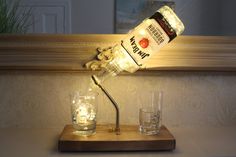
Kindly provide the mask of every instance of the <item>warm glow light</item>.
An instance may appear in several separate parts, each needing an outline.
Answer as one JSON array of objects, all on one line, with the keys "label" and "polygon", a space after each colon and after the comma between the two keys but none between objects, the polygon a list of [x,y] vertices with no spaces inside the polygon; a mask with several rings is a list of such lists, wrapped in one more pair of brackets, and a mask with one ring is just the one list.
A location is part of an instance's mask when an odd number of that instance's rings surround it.
[{"label": "warm glow light", "polygon": [[118,47],[115,48],[117,48],[116,51],[118,52],[113,53],[116,55],[114,60],[115,64],[120,65],[118,66],[122,69],[125,69],[131,72],[135,72],[135,71],[138,67],[139,66],[133,63],[133,59],[131,57],[125,50],[126,49],[122,49]]},{"label": "warm glow light", "polygon": [[77,118],[78,123],[87,123],[87,119],[88,113],[87,108],[84,106],[79,106],[78,110],[77,113],[78,111]]},{"label": "warm glow light", "polygon": [[143,29],[142,28],[139,32],[139,34],[144,35],[146,34],[146,31]]},{"label": "warm glow light", "polygon": [[[87,102],[80,102],[78,109],[76,111],[77,115],[76,120],[77,123],[89,123],[89,121],[91,121],[95,119],[96,113],[96,112],[93,107],[92,104],[91,104]],[[88,96],[87,99],[92,100],[90,99],[95,99],[95,97],[91,96],[92,97]],[[86,97],[85,98],[86,100]]]}]

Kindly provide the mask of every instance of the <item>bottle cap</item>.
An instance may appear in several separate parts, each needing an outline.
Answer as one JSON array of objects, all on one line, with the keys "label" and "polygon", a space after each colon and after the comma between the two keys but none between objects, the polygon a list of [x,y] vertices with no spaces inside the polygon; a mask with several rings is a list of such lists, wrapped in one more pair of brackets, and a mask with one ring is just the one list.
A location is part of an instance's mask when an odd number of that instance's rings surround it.
[{"label": "bottle cap", "polygon": [[160,8],[157,12],[159,12],[161,15],[162,13],[162,15],[171,26],[174,30],[176,32],[177,36],[181,34],[182,34],[183,30],[184,32],[184,28],[185,28],[183,23],[182,22],[177,16],[171,8],[167,6],[164,6]]}]

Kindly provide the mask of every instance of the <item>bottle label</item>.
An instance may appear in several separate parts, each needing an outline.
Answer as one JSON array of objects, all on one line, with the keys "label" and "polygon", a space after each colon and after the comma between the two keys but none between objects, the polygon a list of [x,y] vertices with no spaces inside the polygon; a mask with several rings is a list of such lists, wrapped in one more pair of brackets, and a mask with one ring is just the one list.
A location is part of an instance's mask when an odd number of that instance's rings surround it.
[{"label": "bottle label", "polygon": [[170,39],[170,41],[169,42],[173,40],[177,35],[173,28],[171,26],[168,22],[163,16],[163,15],[158,12],[155,13],[155,14],[150,17],[150,19],[155,19],[158,23],[163,29],[169,37]]},{"label": "bottle label", "polygon": [[159,24],[153,19],[146,19],[138,26],[128,34],[126,36],[121,42],[122,47],[127,51],[131,58],[135,61],[137,65],[142,66],[145,64],[145,63],[154,53],[159,51],[159,49],[169,42],[170,38],[169,37]]}]

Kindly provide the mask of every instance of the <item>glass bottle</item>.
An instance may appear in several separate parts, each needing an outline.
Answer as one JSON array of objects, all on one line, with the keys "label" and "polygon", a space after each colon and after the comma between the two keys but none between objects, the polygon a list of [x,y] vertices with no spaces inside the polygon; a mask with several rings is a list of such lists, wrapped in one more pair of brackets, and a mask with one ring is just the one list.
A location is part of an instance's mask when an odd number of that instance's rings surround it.
[{"label": "glass bottle", "polygon": [[161,8],[149,18],[146,19],[140,24],[128,33],[121,42],[115,45],[112,50],[113,59],[103,68],[99,74],[92,76],[93,80],[96,84],[102,82],[112,76],[117,76],[120,72],[125,71],[132,73],[136,72],[140,67],[145,68],[145,63],[151,58],[153,54],[157,53],[161,48],[183,32],[184,30],[184,26],[180,19],[177,16],[172,9],[167,6],[164,6]]}]

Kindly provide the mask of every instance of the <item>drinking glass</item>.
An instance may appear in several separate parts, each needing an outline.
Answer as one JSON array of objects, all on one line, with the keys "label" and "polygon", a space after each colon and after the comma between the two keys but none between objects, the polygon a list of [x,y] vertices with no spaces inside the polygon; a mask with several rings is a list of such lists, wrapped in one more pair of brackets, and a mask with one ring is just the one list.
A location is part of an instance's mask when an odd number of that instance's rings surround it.
[{"label": "drinking glass", "polygon": [[163,92],[161,91],[148,91],[150,92],[145,92],[140,95],[139,98],[140,101],[139,102],[141,107],[139,110],[139,130],[142,134],[149,135],[154,135],[159,133],[160,131],[162,115],[162,110]]},{"label": "drinking glass", "polygon": [[98,93],[94,92],[91,92],[83,93],[79,91],[77,92],[73,92],[70,97],[71,103],[71,108],[72,122],[73,126],[76,131],[76,134],[84,136],[87,136],[95,134],[96,127],[96,123],[97,105],[98,105],[97,100]]}]

